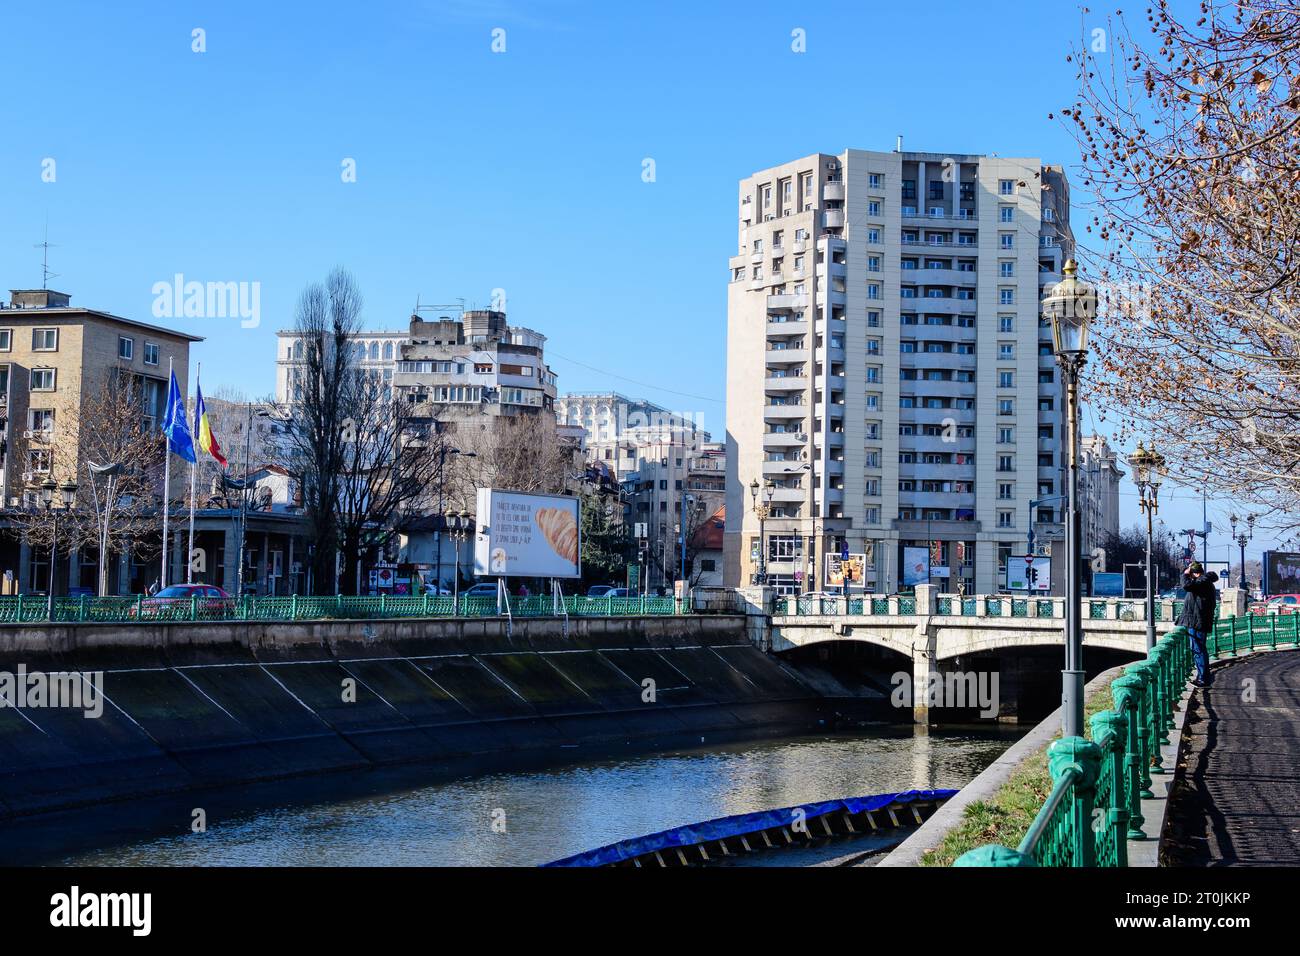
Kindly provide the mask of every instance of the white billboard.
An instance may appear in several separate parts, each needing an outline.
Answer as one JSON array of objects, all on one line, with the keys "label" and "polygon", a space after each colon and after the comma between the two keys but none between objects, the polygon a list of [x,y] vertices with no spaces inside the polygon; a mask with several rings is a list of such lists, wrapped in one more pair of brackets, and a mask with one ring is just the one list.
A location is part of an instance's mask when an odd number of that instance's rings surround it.
[{"label": "white billboard", "polygon": [[1033,593],[1051,593],[1051,557],[1032,555],[1013,555],[1008,558],[1006,569],[1006,591],[1027,591]]},{"label": "white billboard", "polygon": [[574,578],[581,576],[581,542],[579,500],[572,496],[546,495],[481,488],[477,492],[475,551],[475,575],[480,576],[508,576]]}]

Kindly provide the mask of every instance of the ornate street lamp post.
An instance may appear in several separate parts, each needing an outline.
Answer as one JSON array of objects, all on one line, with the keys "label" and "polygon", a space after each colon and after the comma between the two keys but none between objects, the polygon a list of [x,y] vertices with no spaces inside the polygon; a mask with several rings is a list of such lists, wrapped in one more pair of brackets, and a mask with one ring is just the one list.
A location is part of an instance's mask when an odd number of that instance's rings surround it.
[{"label": "ornate street lamp post", "polygon": [[1063,267],[1064,278],[1054,288],[1043,304],[1044,313],[1051,323],[1054,351],[1065,382],[1067,397],[1067,432],[1068,494],[1066,538],[1067,574],[1065,647],[1065,667],[1062,673],[1062,701],[1064,736],[1082,737],[1084,732],[1083,711],[1084,671],[1082,661],[1081,574],[1080,554],[1081,536],[1078,477],[1079,473],[1078,390],[1080,373],[1086,363],[1089,324],[1096,312],[1097,298],[1095,289],[1077,279],[1077,263],[1071,258]]},{"label": "ornate street lamp post", "polygon": [[[767,584],[765,542],[765,521],[770,513],[775,487],[770,479],[765,480],[760,488],[759,480],[755,479],[749,485],[753,511],[759,520],[759,559],[758,570],[754,577],[753,584]],[[759,501],[760,489],[764,499]]]},{"label": "ornate street lamp post", "polygon": [[1139,504],[1147,519],[1145,565],[1146,644],[1148,651],[1155,647],[1156,633],[1154,616],[1155,600],[1155,583],[1153,566],[1154,517],[1158,512],[1158,494],[1164,473],[1164,456],[1157,452],[1154,445],[1145,449],[1140,441],[1136,450],[1129,458],[1129,462],[1134,471],[1134,479],[1139,491]]},{"label": "ornate street lamp post", "polygon": [[1249,600],[1249,591],[1245,571],[1245,548],[1248,542],[1253,539],[1253,527],[1255,520],[1255,515],[1247,515],[1246,520],[1246,527],[1238,532],[1239,517],[1233,513],[1230,517],[1231,535],[1240,547],[1240,570],[1238,587],[1245,591]]},{"label": "ornate street lamp post", "polygon": [[460,553],[462,543],[468,538],[473,516],[469,512],[464,510],[457,512],[448,510],[444,515],[445,523],[453,542],[455,560],[453,614],[459,616],[459,593]]},{"label": "ornate street lamp post", "polygon": [[[52,519],[48,597],[47,602],[47,617],[50,622],[54,620],[55,585],[58,526],[59,515],[61,511],[69,512],[74,508],[78,486],[74,481],[68,480],[60,485],[51,478],[46,478],[37,488],[41,502]],[[61,502],[55,503],[55,491],[60,493]]]}]

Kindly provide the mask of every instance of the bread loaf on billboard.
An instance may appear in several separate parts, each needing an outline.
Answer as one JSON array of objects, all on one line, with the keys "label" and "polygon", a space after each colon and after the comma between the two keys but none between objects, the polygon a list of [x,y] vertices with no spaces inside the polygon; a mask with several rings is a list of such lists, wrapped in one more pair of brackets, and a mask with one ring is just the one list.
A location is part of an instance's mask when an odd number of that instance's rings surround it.
[{"label": "bread loaf on billboard", "polygon": [[547,507],[537,509],[534,519],[548,543],[556,554],[565,560],[576,565],[578,558],[578,527],[574,516],[568,509]]}]

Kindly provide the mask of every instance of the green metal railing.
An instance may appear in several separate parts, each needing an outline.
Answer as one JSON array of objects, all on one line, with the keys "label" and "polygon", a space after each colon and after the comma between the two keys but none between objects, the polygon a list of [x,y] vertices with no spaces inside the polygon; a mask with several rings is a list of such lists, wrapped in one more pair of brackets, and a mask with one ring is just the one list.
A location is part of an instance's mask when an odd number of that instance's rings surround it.
[{"label": "green metal railing", "polygon": [[[55,623],[96,623],[327,620],[498,616],[496,596],[441,596],[428,594],[420,596],[303,596],[224,598],[152,598],[139,595],[126,597],[55,597],[52,612],[47,598],[39,596],[0,597],[0,624]],[[566,596],[561,607],[552,596],[510,597],[510,611],[515,617],[676,615],[690,612],[689,602],[670,597],[604,597]]]},{"label": "green metal railing", "polygon": [[[1145,840],[1140,800],[1152,798],[1151,777],[1165,773],[1160,750],[1174,726],[1173,714],[1193,665],[1186,629],[1179,626],[1159,641],[1144,661],[1126,666],[1124,675],[1111,682],[1112,708],[1094,715],[1090,722],[1092,740],[1076,737],[1057,740],[1049,747],[1048,762],[1054,788],[1016,850],[990,844],[968,852],[956,861],[955,866],[1069,866],[1126,867],[1128,840]],[[1218,620],[1207,640],[1208,657],[1217,659],[1288,646],[1300,647],[1300,615],[1240,616]]]},{"label": "green metal railing", "polygon": [[1151,777],[1169,772],[1162,766],[1160,747],[1167,743],[1176,705],[1193,665],[1186,629],[1179,627],[1163,637],[1141,662],[1126,666],[1125,674],[1111,682],[1112,708],[1096,714],[1090,720],[1091,739],[1072,737],[1057,739],[1048,749],[1048,768],[1054,783],[1052,791],[1016,849],[989,844],[967,852],[955,861],[954,866],[1127,867],[1127,841],[1144,839],[1141,799],[1151,797]]},{"label": "green metal railing", "polygon": [[[936,597],[936,613],[941,616],[976,616],[982,611],[985,616],[1025,618],[1031,615],[1041,618],[1062,618],[1065,614],[1063,601],[1044,598],[1019,598],[1002,595],[975,597],[944,595]],[[778,612],[796,616],[882,616],[890,614],[890,598],[881,595],[808,597],[803,595],[778,599]],[[1115,620],[1138,621],[1144,620],[1145,610],[1142,602],[1122,599],[1088,599],[1083,604],[1084,617],[1093,620],[1107,620],[1113,616]],[[899,615],[915,614],[915,597],[901,595],[897,598]],[[1173,601],[1172,606],[1173,619],[1181,613],[1183,601]],[[1156,620],[1161,622],[1165,606],[1164,602],[1156,602]]]},{"label": "green metal railing", "polygon": [[1289,645],[1300,647],[1300,614],[1279,615],[1250,615],[1218,621],[1207,641],[1207,651],[1212,659],[1237,656],[1266,648],[1271,650]]}]

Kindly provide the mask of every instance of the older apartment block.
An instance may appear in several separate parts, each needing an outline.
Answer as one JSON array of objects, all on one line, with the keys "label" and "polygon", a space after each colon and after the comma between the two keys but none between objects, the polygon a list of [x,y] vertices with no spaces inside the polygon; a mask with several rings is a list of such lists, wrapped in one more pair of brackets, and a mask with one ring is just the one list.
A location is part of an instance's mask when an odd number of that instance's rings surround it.
[{"label": "older apartment block", "polygon": [[1024,553],[1032,522],[1039,547],[1061,536],[1063,400],[1048,329],[1039,321],[1041,288],[1056,282],[1071,245],[1068,185],[1061,168],[1028,158],[921,152],[847,150],[839,155],[815,154],[751,175],[738,184],[738,253],[729,260],[728,312],[726,565],[730,584],[747,583],[758,566],[759,527],[749,486],[772,482],[763,544],[768,580],[784,593],[822,589],[827,551],[867,554],[867,591],[895,591],[905,584],[902,566],[907,547],[927,549],[926,575],[936,584],[986,593],[1000,589],[1007,556]]},{"label": "older apartment block", "polygon": [[[93,414],[112,374],[127,384],[147,430],[156,429],[165,413],[169,364],[181,382],[187,381],[190,346],[203,338],[96,310],[71,306],[69,294],[47,289],[11,291],[10,303],[0,306],[0,500],[5,508],[22,508],[33,498],[33,488],[46,480],[78,482],[87,498],[91,495],[80,429]],[[7,518],[0,515],[0,573],[8,572],[4,585],[23,591],[44,591],[50,584],[49,552],[32,547],[9,530]],[[142,590],[158,571],[157,558],[134,552],[123,555],[110,573],[111,593]],[[73,587],[95,584],[95,554],[83,547],[59,558],[69,563],[55,570],[56,585]]]}]

